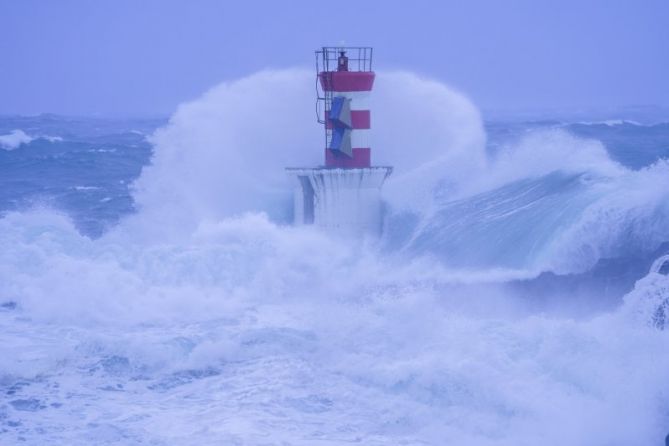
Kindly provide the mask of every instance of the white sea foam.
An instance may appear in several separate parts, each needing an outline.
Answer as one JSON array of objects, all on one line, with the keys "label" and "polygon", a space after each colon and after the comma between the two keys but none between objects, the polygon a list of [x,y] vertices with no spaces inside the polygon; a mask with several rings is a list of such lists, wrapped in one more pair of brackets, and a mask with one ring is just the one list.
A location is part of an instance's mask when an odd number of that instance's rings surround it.
[{"label": "white sea foam", "polygon": [[643,124],[639,122],[631,120],[615,119],[609,119],[611,120],[595,121],[581,121],[577,124],[588,125],[605,125],[611,127],[613,127],[627,124],[637,126],[647,126],[647,124]]},{"label": "white sea foam", "polygon": [[580,138],[560,129],[533,130],[520,139],[517,143],[510,145],[503,150],[492,160],[488,173],[482,181],[487,189],[520,179],[538,177],[557,171],[568,173],[584,173],[606,177],[615,177],[625,173],[627,169],[611,159],[602,143],[596,140]]},{"label": "white sea foam", "polygon": [[0,148],[7,150],[13,150],[18,148],[23,144],[28,144],[34,139],[28,135],[20,129],[17,129],[6,135],[0,135]]},{"label": "white sea foam", "polygon": [[[199,100],[183,105],[165,128],[155,134],[155,157],[135,185],[140,212],[95,241],[81,235],[64,215],[48,210],[6,214],[0,223],[0,357],[12,359],[0,362],[0,420],[9,442],[87,444],[119,443],[192,444],[465,444],[469,445],[658,444],[666,433],[669,420],[669,333],[647,323],[656,301],[638,296],[663,296],[668,286],[656,271],[639,283],[622,306],[609,314],[564,316],[518,298],[501,283],[528,273],[503,267],[451,269],[435,258],[391,250],[381,255],[377,246],[349,244],[312,229],[277,225],[284,192],[282,166],[318,163],[322,156],[320,128],[294,131],[313,118],[310,74],[302,71],[265,72],[212,89]],[[615,247],[604,238],[607,208],[638,224],[638,235],[662,239],[662,225],[650,226],[662,201],[663,164],[631,174],[606,158],[597,142],[579,140],[560,132],[529,136],[512,154],[486,161],[479,115],[467,100],[437,83],[406,74],[395,74],[378,83],[380,100],[403,106],[373,109],[374,128],[381,132],[378,151],[397,167],[396,185],[389,197],[396,209],[414,209],[436,185],[464,200],[523,178],[549,174],[556,167],[570,174],[590,173],[602,215],[594,219],[588,212],[545,235],[562,241],[543,260],[561,264],[579,244]],[[616,234],[624,233],[626,225],[613,218]],[[568,146],[569,160],[556,154]],[[421,135],[411,135],[413,127],[423,127]],[[477,175],[490,175],[488,182],[478,181]],[[442,173],[450,182],[439,185]]]},{"label": "white sea foam", "polygon": [[53,143],[56,142],[62,142],[63,140],[63,138],[59,136],[52,136],[46,135],[42,135],[38,137],[41,138]]},{"label": "white sea foam", "polygon": [[17,129],[6,135],[0,135],[0,149],[9,150],[13,150],[18,148],[24,144],[28,144],[37,139],[43,139],[52,143],[57,142],[62,142],[64,138],[57,136],[42,135],[36,136],[27,135],[23,130]]},{"label": "white sea foam", "polygon": [[[579,320],[536,314],[498,287],[473,284],[462,287],[449,285],[439,264],[378,257],[373,251],[344,245],[312,230],[278,227],[259,214],[202,223],[188,239],[148,246],[120,243],[112,237],[94,241],[80,235],[65,218],[43,210],[28,214],[10,214],[0,222],[0,295],[17,303],[17,309],[0,312],[1,354],[14,360],[0,364],[0,378],[13,392],[3,394],[5,418],[22,424],[21,436],[30,444],[40,444],[45,435],[74,444],[90,441],[148,441],[199,444],[234,441],[260,445],[268,437],[292,444],[363,442],[367,444],[399,443],[497,445],[537,444],[656,444],[665,432],[669,399],[668,334],[630,316],[626,306],[614,314]],[[75,421],[84,411],[90,423],[85,428]]]}]

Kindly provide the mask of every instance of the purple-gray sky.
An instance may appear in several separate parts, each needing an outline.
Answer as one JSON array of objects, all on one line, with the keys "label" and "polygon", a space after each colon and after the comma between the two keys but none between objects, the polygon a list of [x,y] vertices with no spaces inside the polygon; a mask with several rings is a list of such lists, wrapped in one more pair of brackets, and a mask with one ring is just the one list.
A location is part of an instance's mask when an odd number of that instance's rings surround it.
[{"label": "purple-gray sky", "polygon": [[168,114],[182,101],[191,99],[220,81],[241,77],[264,68],[313,67],[315,48],[329,44],[369,45],[375,48],[375,69],[403,68],[443,81],[466,93],[481,108],[504,109],[602,107],[633,105],[669,105],[669,0],[594,0],[384,1],[344,0],[329,1],[181,0],[0,0],[0,114],[33,114],[40,113],[124,115]]}]

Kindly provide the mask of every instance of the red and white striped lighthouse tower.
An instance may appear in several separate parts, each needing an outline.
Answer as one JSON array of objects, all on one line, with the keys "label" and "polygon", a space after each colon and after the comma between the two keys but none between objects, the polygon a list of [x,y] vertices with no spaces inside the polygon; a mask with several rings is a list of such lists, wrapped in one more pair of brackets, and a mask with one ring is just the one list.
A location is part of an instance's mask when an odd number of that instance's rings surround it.
[{"label": "red and white striped lighthouse tower", "polygon": [[372,47],[324,47],[316,52],[317,70],[317,121],[324,126],[325,142],[325,166],[309,168],[287,168],[289,175],[295,178],[294,201],[295,224],[313,224],[344,235],[377,235],[381,233],[382,217],[381,186],[392,171],[392,167],[371,165],[371,112],[368,105],[376,74],[372,71]]},{"label": "red and white striped lighthouse tower", "polygon": [[[318,95],[319,113],[321,108],[325,111],[321,121],[326,127],[326,140],[325,161],[326,167],[359,168],[371,167],[371,153],[369,137],[371,126],[371,114],[369,108],[369,98],[375,79],[375,74],[371,69],[372,48],[338,49],[325,48],[317,53],[323,65],[318,70],[319,84],[323,93]],[[330,70],[331,52],[336,55],[336,70]],[[357,57],[349,57],[350,50],[356,50]]]}]

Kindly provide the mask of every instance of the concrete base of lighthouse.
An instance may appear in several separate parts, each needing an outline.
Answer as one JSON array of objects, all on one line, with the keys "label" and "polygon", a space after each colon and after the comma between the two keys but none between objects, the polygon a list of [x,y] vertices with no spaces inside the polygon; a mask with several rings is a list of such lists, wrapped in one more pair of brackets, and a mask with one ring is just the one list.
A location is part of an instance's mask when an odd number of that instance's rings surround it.
[{"label": "concrete base of lighthouse", "polygon": [[312,224],[333,233],[349,237],[379,236],[382,229],[383,210],[381,196],[381,189],[385,180],[392,172],[392,167],[367,167],[363,168],[286,168],[287,172],[294,180],[294,220],[296,225]]}]

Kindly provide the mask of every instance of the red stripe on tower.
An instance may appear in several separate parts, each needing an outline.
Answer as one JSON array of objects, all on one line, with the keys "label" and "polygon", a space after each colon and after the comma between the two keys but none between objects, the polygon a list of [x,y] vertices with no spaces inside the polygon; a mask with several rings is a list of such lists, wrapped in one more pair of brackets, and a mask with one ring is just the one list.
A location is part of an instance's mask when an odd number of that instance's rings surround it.
[{"label": "red stripe on tower", "polygon": [[337,168],[363,168],[371,166],[371,148],[353,148],[351,157],[336,152],[327,148],[325,150],[325,157],[326,167]]},{"label": "red stripe on tower", "polygon": [[343,92],[359,92],[366,91],[368,92],[372,90],[375,77],[375,73],[370,71],[328,71],[320,73],[319,77],[321,85],[324,91]]}]

